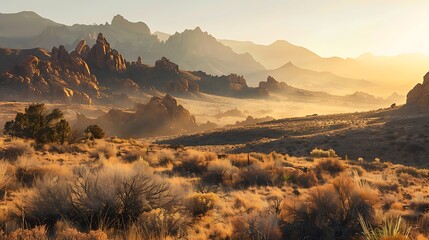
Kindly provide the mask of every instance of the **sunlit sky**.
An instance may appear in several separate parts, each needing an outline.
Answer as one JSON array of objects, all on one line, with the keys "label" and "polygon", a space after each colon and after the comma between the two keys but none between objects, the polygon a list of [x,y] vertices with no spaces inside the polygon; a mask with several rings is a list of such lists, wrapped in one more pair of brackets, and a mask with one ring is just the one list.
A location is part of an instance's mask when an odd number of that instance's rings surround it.
[{"label": "sunlit sky", "polygon": [[157,31],[172,33],[199,26],[219,39],[249,40],[258,43],[269,44],[279,39],[283,39],[310,49],[323,56],[355,57],[367,52],[371,52],[377,55],[395,55],[403,53],[414,53],[419,52],[429,55],[429,0],[219,0],[215,1],[201,0],[106,0],[102,1],[88,0],[1,0],[0,12],[7,13],[29,10],[34,11],[42,16],[67,25],[78,23],[90,24],[110,22],[114,15],[119,14],[132,21],[142,21],[149,25],[152,32]]}]

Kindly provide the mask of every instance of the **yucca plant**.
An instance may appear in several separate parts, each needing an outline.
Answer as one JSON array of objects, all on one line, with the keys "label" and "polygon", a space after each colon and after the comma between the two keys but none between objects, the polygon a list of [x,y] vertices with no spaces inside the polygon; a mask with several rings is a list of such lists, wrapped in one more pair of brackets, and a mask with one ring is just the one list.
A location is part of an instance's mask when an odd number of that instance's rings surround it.
[{"label": "yucca plant", "polygon": [[402,223],[402,219],[400,216],[387,219],[385,219],[380,227],[374,229],[371,225],[367,223],[363,217],[359,213],[359,221],[363,231],[363,239],[368,240],[383,240],[392,239],[405,240],[410,238],[411,227],[403,229],[401,225]]}]

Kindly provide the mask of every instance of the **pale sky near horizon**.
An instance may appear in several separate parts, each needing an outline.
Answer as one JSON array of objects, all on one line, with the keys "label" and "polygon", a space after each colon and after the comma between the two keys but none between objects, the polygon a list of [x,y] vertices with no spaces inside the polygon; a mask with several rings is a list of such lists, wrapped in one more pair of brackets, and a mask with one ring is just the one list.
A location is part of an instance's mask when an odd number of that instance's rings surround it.
[{"label": "pale sky near horizon", "polygon": [[263,0],[220,0],[216,1],[200,0],[162,0],[106,0],[102,1],[88,0],[75,0],[71,1],[55,0],[1,0],[0,13],[9,13],[23,11],[34,11],[43,17],[68,25],[79,23],[89,24],[110,22],[114,15],[120,14],[130,21],[143,21],[149,26],[152,32],[159,31],[169,33],[181,32],[185,29],[192,29],[198,26],[219,39],[247,40],[263,44],[269,44],[279,39],[286,40],[297,45],[303,46],[323,56],[356,57],[364,53],[369,52],[379,55],[395,55],[403,53],[421,53],[429,55],[429,0]]}]

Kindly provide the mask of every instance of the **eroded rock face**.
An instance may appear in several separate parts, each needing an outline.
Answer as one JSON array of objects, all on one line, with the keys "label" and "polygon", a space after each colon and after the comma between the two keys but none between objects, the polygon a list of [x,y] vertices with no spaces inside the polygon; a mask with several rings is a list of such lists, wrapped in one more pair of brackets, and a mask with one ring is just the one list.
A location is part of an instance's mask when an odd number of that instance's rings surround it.
[{"label": "eroded rock face", "polygon": [[160,58],[162,59],[156,61],[155,66],[155,70],[159,72],[174,73],[179,73],[179,69],[178,65],[172,62],[168,59],[164,57]]},{"label": "eroded rock face", "polygon": [[277,80],[270,76],[268,76],[266,82],[261,81],[259,84],[260,89],[261,88],[264,88],[268,90],[268,91],[272,91],[274,92],[279,91],[287,87],[288,86],[286,83],[277,81]]},{"label": "eroded rock face", "polygon": [[79,113],[77,117],[77,127],[84,127],[91,124],[98,124],[110,135],[116,135],[122,137],[140,137],[160,135],[174,134],[182,132],[191,131],[197,128],[195,117],[191,115],[187,109],[177,103],[175,99],[169,95],[165,95],[164,97],[152,97],[147,104],[137,104],[135,112],[130,112],[114,109],[111,110],[97,119],[89,119]]},{"label": "eroded rock face", "polygon": [[89,66],[90,64],[91,69],[94,68],[100,70],[107,70],[107,71],[120,73],[126,71],[126,61],[119,52],[111,48],[110,45],[104,37],[100,32],[97,38],[96,43],[91,49],[86,59]]},{"label": "eroded rock face", "polygon": [[419,83],[407,94],[407,98],[406,105],[409,107],[416,108],[414,109],[426,111],[429,110],[429,72],[424,76],[424,80],[423,83]]},{"label": "eroded rock face", "polygon": [[35,56],[30,55],[23,61],[0,75],[0,91],[1,95],[4,100],[46,100],[72,103],[91,104],[92,100],[99,97],[99,87],[96,77],[92,75],[90,70],[87,64],[81,57],[74,53],[69,53],[63,46],[53,48],[49,59],[42,60]]}]

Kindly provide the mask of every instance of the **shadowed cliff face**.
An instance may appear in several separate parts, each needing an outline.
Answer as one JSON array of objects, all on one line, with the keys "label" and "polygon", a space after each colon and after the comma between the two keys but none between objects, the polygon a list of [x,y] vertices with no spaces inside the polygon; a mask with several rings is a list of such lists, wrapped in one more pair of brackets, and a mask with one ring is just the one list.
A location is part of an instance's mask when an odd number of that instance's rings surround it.
[{"label": "shadowed cliff face", "polygon": [[83,128],[92,124],[96,124],[103,128],[109,135],[114,135],[122,137],[142,137],[173,134],[181,133],[194,130],[197,126],[195,119],[183,106],[179,105],[175,99],[169,95],[165,95],[164,97],[152,97],[148,103],[144,104],[137,104],[134,111],[130,112],[114,109],[96,119],[90,119],[78,113],[76,128]]},{"label": "shadowed cliff face", "polygon": [[418,83],[407,95],[407,100],[406,105],[411,108],[418,110],[422,110],[425,111],[429,110],[429,73],[427,73],[424,77],[424,79],[423,83]]}]

